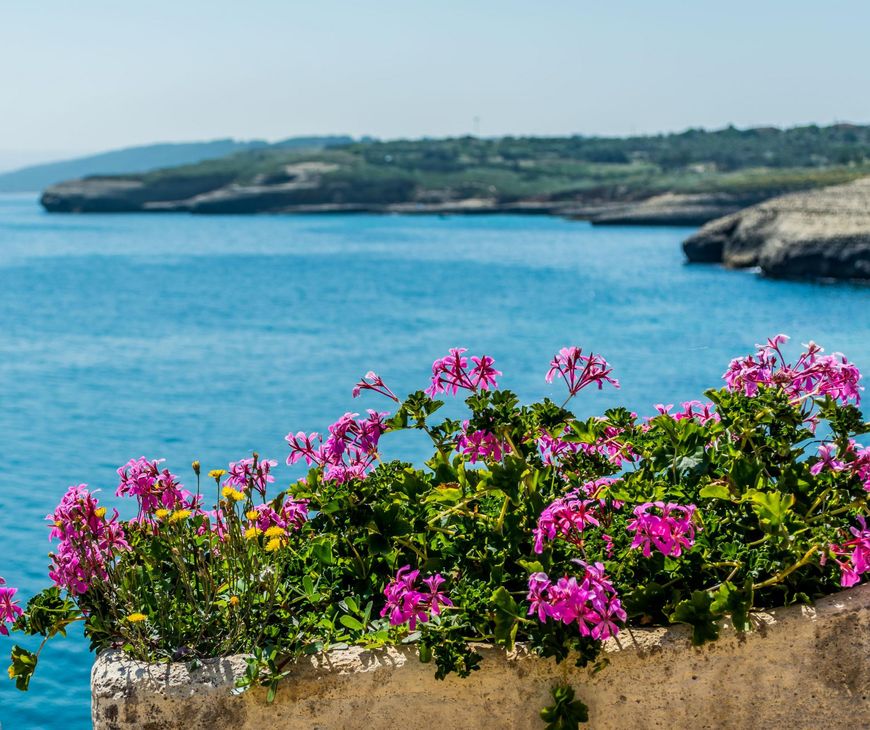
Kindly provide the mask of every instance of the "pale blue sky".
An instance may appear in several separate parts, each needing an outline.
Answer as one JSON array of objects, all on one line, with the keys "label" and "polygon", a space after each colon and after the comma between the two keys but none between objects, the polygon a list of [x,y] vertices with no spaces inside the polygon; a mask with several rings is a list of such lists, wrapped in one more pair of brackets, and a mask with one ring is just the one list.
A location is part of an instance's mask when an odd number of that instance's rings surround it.
[{"label": "pale blue sky", "polygon": [[870,3],[865,0],[732,0],[728,3],[680,0],[622,2],[479,0],[341,2],[337,0],[147,0],[0,0],[0,157],[47,157],[149,142],[224,137],[276,139],[297,134],[332,133],[370,134],[382,137],[465,134],[473,131],[473,117],[480,117],[480,134],[619,134],[708,127],[870,120]]}]

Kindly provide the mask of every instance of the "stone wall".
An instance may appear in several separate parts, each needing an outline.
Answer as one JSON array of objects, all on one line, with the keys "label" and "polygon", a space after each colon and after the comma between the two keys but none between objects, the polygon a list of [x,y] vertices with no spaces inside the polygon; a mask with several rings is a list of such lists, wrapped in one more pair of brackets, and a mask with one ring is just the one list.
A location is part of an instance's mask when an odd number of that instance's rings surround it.
[{"label": "stone wall", "polygon": [[843,728],[870,727],[870,584],[824,598],[813,607],[795,606],[756,616],[756,630],[743,636],[726,627],[720,640],[698,649],[691,646],[685,627],[625,631],[604,646],[609,665],[598,674],[520,653],[510,658],[497,649],[482,648],[482,668],[467,679],[435,680],[433,666],[420,664],[412,647],[368,651],[352,648],[302,660],[279,689],[275,703],[269,706],[261,689],[235,695],[233,680],[244,672],[243,657],[210,660],[191,672],[184,664],[152,665],[134,662],[113,651],[97,657],[92,674],[93,722],[96,730],[339,729],[423,728],[429,730],[544,728],[537,711],[549,702],[549,689],[555,682],[568,681],[590,708],[590,728]]}]

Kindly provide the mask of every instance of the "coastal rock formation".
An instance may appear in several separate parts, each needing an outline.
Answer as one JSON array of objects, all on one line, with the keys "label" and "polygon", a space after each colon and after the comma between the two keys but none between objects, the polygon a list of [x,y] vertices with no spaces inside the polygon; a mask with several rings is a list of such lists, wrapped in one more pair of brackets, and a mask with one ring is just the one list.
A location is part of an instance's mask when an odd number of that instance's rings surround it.
[{"label": "coastal rock formation", "polygon": [[684,242],[683,249],[689,261],[703,263],[721,263],[734,268],[757,266],[767,275],[780,278],[870,280],[870,178],[865,178],[851,183],[777,197],[708,223]]},{"label": "coastal rock formation", "polygon": [[155,181],[141,176],[95,177],[68,181],[48,188],[41,198],[42,205],[50,212],[187,212],[201,214],[364,212],[414,214],[485,214],[490,213],[559,215],[600,225],[656,225],[697,226],[765,199],[769,194],[757,193],[740,196],[725,194],[663,194],[637,200],[599,201],[591,194],[588,201],[526,200],[507,202],[491,197],[455,197],[447,191],[418,191],[398,180],[387,190],[383,180],[371,185],[358,182],[353,187],[332,183],[324,185],[324,175],[334,171],[321,163],[310,162],[285,166],[280,175],[260,176],[244,184],[217,175],[201,176],[161,176]]},{"label": "coastal rock formation", "polygon": [[768,198],[769,193],[757,193],[738,195],[721,193],[709,194],[690,194],[666,193],[638,201],[612,204],[608,206],[588,211],[589,215],[582,215],[581,211],[575,212],[575,216],[589,219],[594,225],[653,225],[698,226],[717,218],[731,214]]}]

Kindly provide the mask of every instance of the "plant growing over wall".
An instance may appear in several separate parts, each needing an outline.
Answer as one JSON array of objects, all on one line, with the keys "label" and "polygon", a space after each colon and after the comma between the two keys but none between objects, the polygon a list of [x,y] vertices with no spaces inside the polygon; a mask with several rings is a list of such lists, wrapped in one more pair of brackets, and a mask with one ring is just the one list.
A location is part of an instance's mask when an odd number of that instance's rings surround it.
[{"label": "plant growing over wall", "polygon": [[[117,648],[146,661],[190,661],[235,653],[251,655],[243,686],[266,685],[271,700],[294,659],[347,643],[377,648],[396,642],[414,643],[440,679],[452,672],[465,676],[481,667],[476,642],[491,642],[513,651],[518,641],[540,656],[600,667],[601,643],[634,626],[689,624],[695,644],[717,639],[723,620],[741,631],[751,628],[753,611],[814,598],[856,584],[870,568],[870,530],[867,526],[870,450],[855,439],[870,429],[860,414],[860,372],[841,355],[826,355],[813,343],[791,364],[782,352],[786,339],[780,335],[727,367],[724,386],[676,409],[662,404],[646,419],[619,407],[580,421],[566,407],[583,390],[619,386],[604,358],[570,346],[555,354],[545,379],[564,382],[567,399],[522,405],[515,394],[499,388],[494,360],[456,349],[433,364],[430,386],[401,400],[376,373],[367,373],[352,394],[389,401],[392,411],[347,412],[323,433],[289,433],[287,463],[308,465],[308,474],[279,492],[271,472],[277,462],[255,455],[204,475],[194,461],[195,491],[188,491],[161,462],[135,458],[119,470],[118,495],[136,503],[136,517],[123,521],[83,485],[71,487],[49,519],[53,586],[32,598],[22,612],[10,587],[0,587],[0,628],[48,639],[80,620],[94,650]],[[422,430],[432,442],[432,456],[421,465],[380,459],[381,438],[402,429]],[[586,718],[586,708],[570,688],[560,687],[541,716],[549,727],[572,727]],[[14,646],[9,675],[26,690],[40,653]],[[462,396],[468,412],[463,420],[439,416],[445,401]]]}]

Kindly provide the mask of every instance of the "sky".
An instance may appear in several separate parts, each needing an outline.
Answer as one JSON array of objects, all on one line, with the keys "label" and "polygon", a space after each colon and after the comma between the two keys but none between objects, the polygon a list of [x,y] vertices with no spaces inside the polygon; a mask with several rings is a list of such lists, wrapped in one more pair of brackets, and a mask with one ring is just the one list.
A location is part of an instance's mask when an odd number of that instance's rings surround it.
[{"label": "sky", "polygon": [[865,0],[732,0],[726,4],[695,0],[523,0],[370,0],[366,2],[331,0],[152,0],[134,3],[115,0],[0,0],[0,168],[150,142],[200,140],[228,137],[278,139],[300,134],[342,133],[390,138],[470,134],[627,134],[717,127],[870,121],[870,42],[870,3]]}]

